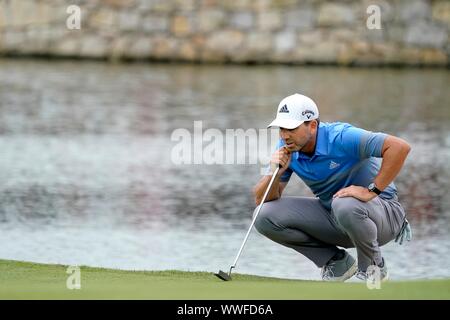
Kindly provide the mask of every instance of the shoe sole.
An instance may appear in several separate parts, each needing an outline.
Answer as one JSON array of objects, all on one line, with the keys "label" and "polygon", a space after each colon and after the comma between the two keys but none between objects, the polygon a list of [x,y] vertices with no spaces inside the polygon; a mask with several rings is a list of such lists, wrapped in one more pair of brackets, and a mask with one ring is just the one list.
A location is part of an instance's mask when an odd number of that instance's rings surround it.
[{"label": "shoe sole", "polygon": [[341,276],[339,277],[335,277],[328,281],[335,282],[343,282],[349,279],[354,275],[357,273],[357,261],[355,260],[351,267]]}]

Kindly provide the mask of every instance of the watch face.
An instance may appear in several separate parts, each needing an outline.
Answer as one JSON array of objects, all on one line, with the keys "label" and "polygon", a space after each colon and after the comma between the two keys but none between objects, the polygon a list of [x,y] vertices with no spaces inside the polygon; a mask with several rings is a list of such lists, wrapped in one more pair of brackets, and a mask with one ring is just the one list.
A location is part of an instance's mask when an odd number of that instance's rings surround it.
[{"label": "watch face", "polygon": [[381,193],[381,191],[377,189],[376,185],[374,184],[376,183],[372,183],[368,186],[368,190],[377,194],[378,195],[382,194]]}]

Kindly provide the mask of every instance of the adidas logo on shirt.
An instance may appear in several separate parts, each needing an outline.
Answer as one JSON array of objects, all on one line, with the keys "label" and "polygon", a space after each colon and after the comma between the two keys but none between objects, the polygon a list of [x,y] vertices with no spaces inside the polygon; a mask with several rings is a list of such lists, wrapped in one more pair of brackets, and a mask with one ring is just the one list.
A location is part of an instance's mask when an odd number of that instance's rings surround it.
[{"label": "adidas logo on shirt", "polygon": [[329,169],[334,169],[340,166],[340,164],[333,161],[330,161]]},{"label": "adidas logo on shirt", "polygon": [[284,105],[279,111],[279,113],[289,113],[289,111],[287,107],[287,105]]}]

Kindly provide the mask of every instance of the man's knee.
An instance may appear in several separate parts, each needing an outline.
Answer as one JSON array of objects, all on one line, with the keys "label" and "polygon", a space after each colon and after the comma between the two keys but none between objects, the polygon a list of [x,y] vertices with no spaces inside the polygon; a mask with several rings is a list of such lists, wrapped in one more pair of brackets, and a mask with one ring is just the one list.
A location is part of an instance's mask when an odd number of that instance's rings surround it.
[{"label": "man's knee", "polygon": [[[274,223],[273,219],[276,215],[275,210],[276,205],[269,203],[271,202],[266,202],[262,207],[255,221],[254,225],[258,232],[264,235],[266,235],[272,231],[273,231],[275,226]],[[255,210],[253,214],[255,215],[259,207],[258,205]]]},{"label": "man's knee", "polygon": [[350,227],[362,219],[366,219],[368,215],[360,200],[352,197],[345,197],[343,198],[335,198],[332,203],[332,211],[340,225],[344,227]]}]

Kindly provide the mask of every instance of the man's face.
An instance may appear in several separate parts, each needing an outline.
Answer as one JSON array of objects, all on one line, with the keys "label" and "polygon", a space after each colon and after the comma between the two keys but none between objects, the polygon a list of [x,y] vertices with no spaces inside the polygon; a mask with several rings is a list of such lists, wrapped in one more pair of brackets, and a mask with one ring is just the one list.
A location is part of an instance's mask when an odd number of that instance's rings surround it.
[{"label": "man's face", "polygon": [[315,135],[315,126],[312,121],[308,126],[304,123],[298,127],[293,129],[288,129],[280,128],[280,136],[284,141],[288,150],[291,152],[300,151],[306,145],[310,142],[313,135]]}]

